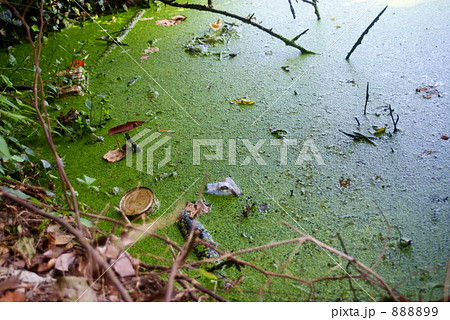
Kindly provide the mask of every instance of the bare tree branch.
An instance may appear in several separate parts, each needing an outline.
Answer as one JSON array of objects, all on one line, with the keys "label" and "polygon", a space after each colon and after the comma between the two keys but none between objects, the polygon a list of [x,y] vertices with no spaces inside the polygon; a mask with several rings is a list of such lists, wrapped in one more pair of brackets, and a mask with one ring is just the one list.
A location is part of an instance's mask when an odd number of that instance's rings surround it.
[{"label": "bare tree branch", "polygon": [[192,9],[200,11],[206,11],[215,13],[227,16],[251,25],[284,42],[288,46],[293,47],[297,49],[303,54],[315,54],[314,52],[310,51],[299,45],[295,43],[295,41],[286,38],[279,34],[272,31],[272,29],[269,29],[255,22],[251,19],[253,15],[248,18],[237,15],[236,14],[202,5],[185,3],[179,3],[174,0],[159,0],[164,3],[171,6],[183,8]]}]

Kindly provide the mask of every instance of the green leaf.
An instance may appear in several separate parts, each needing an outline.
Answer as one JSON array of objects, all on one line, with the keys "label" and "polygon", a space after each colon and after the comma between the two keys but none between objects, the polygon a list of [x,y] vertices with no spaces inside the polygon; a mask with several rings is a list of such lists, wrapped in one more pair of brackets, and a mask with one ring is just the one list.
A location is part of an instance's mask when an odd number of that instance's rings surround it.
[{"label": "green leaf", "polygon": [[17,190],[7,187],[3,186],[2,188],[9,193],[10,193],[18,197],[22,198],[26,200],[30,198],[28,195],[19,190]]},{"label": "green leaf", "polygon": [[21,157],[17,155],[13,155],[11,158],[11,160],[15,161],[16,162],[20,162],[18,163],[24,162],[24,159]]},{"label": "green leaf", "polygon": [[88,228],[92,228],[93,226],[92,222],[84,218],[80,218],[80,220],[81,224]]},{"label": "green leaf", "polygon": [[19,110],[19,109],[15,104],[5,97],[4,96],[0,96],[0,103],[3,105],[8,106],[14,109]]},{"label": "green leaf", "polygon": [[13,113],[3,110],[0,109],[0,113],[4,114],[6,116],[11,119],[25,123],[27,123],[29,119],[26,117],[22,115]]},{"label": "green leaf", "polygon": [[39,27],[37,25],[33,25],[32,27],[31,25],[31,29],[36,32],[39,32]]},{"label": "green leaf", "polygon": [[196,270],[201,274],[201,275],[210,280],[217,280],[218,278],[218,276],[213,273],[207,271],[203,269],[200,268]]},{"label": "green leaf", "polygon": [[86,184],[90,185],[96,181],[96,179],[94,178],[92,178],[86,175],[84,175],[84,179],[86,183]]},{"label": "green leaf", "polygon": [[0,154],[4,157],[8,159],[11,158],[11,154],[10,154],[8,146],[3,136],[0,136]]},{"label": "green leaf", "polygon": [[1,77],[2,79],[8,87],[13,87],[13,83],[9,80],[9,78],[2,74],[1,73]]}]

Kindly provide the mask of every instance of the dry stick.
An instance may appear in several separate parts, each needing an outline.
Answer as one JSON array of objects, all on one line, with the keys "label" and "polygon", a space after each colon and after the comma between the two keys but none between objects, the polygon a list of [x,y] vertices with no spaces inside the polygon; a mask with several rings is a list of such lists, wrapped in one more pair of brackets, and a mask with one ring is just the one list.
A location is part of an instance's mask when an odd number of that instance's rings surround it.
[{"label": "dry stick", "polygon": [[226,11],[208,7],[203,5],[192,4],[186,3],[179,3],[172,0],[159,0],[165,4],[176,7],[192,9],[202,11],[206,11],[215,13],[227,16],[251,25],[255,27],[284,42],[288,46],[294,47],[299,50],[303,54],[316,54],[313,52],[308,50],[297,44],[293,41],[286,38],[261,25],[251,20],[253,14],[250,18],[246,18]]},{"label": "dry stick", "polygon": [[198,233],[194,232],[192,229],[182,249],[178,254],[177,258],[175,260],[172,265],[171,270],[168,281],[166,286],[165,299],[166,302],[170,302],[173,290],[173,286],[176,275],[177,275],[179,266],[184,262],[187,256],[192,250],[194,246],[196,238],[198,237]]},{"label": "dry stick", "polygon": [[[394,301],[398,301],[398,300],[394,292],[381,276],[369,267],[364,264],[358,260],[326,244],[311,236],[305,234],[294,227],[288,224],[287,222],[283,221],[285,225],[297,233],[305,238],[305,240],[313,243],[322,248],[343,258],[363,269],[367,273],[364,273],[365,276],[370,275],[374,277],[377,281],[379,286],[388,292],[388,293]],[[366,281],[370,281],[366,277]],[[362,273],[358,268],[357,270]]]},{"label": "dry stick", "polygon": [[369,82],[367,82],[366,93],[365,101],[364,110],[364,115],[366,115],[366,111],[369,97]]},{"label": "dry stick", "polygon": [[202,286],[196,281],[184,275],[178,274],[177,275],[176,273],[175,278],[177,281],[178,279],[186,281],[190,283],[197,289],[207,294],[217,300],[223,302],[227,302],[227,300],[222,297],[218,295],[212,291]]},{"label": "dry stick", "polygon": [[301,33],[293,38],[292,39],[291,41],[295,42],[296,41],[302,36],[308,32],[310,30],[308,29],[305,30]]},{"label": "dry stick", "polygon": [[46,212],[30,204],[24,200],[18,197],[14,196],[10,194],[0,187],[0,197],[7,198],[17,203],[27,209],[39,215],[54,221],[63,227],[69,232],[75,236],[79,242],[88,252],[94,259],[100,265],[105,269],[108,276],[121,295],[124,300],[129,302],[133,301],[131,297],[109,265],[105,260],[89,243],[85,238],[82,232],[74,227],[69,223],[61,218]]},{"label": "dry stick", "polygon": [[[45,24],[43,16],[44,1],[41,0],[40,7],[40,20],[38,36],[37,37],[38,41],[37,46],[32,39],[31,32],[29,27],[25,20],[25,14],[32,2],[30,2],[21,15],[14,6],[9,3],[8,0],[4,0],[3,3],[12,9],[16,15],[20,20],[26,31],[27,38],[33,50],[35,70],[35,74],[33,84],[33,100],[32,105],[37,114],[45,135],[47,142],[56,161],[58,171],[61,181],[65,198],[68,204],[74,211],[78,229],[82,230],[81,220],[79,215],[78,206],[74,190],[65,172],[52,139],[50,119],[45,104],[43,82],[41,76],[39,64],[41,54],[43,29]],[[44,118],[39,108],[38,87],[41,94],[41,104],[46,118]],[[72,198],[72,203],[70,202],[66,192],[68,187]]]},{"label": "dry stick", "polygon": [[296,14],[293,6],[291,0],[288,0],[289,6],[290,6],[290,10],[293,16],[293,19],[296,19]]},{"label": "dry stick", "polygon": [[[340,233],[336,233],[338,234],[336,235],[343,249],[344,253],[348,255],[348,252],[341,236]],[[349,278],[349,284],[352,291],[356,300],[358,299],[356,291],[354,287],[353,288],[353,283],[351,278]],[[350,271],[349,268],[352,264],[348,260],[348,262],[345,269],[347,274],[350,275]]]},{"label": "dry stick", "polygon": [[397,124],[399,120],[399,116],[397,113],[397,117],[395,121],[393,115],[393,109],[392,109],[390,104],[388,105],[389,109],[390,116],[392,120],[394,128],[394,133],[398,131],[397,126]]},{"label": "dry stick", "polygon": [[378,20],[388,7],[387,5],[371,23],[364,31],[356,42],[353,46],[349,53],[347,55],[345,59],[347,60],[351,57],[350,56],[356,48],[359,44],[360,45],[364,37],[373,26]]},{"label": "dry stick", "polygon": [[301,0],[304,2],[310,4],[314,7],[316,18],[317,16],[317,20],[321,20],[321,17],[319,11],[318,6],[317,4],[318,0]]}]

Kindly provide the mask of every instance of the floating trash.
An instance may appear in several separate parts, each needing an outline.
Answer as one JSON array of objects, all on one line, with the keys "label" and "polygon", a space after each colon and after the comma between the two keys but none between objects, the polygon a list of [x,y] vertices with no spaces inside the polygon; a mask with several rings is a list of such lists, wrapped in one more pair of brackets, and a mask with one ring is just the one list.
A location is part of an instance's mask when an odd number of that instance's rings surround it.
[{"label": "floating trash", "polygon": [[207,189],[206,194],[224,195],[228,196],[229,195],[233,195],[238,197],[242,195],[242,194],[239,188],[233,180],[229,177],[228,177],[216,183],[208,183],[207,185]]},{"label": "floating trash", "polygon": [[121,199],[119,205],[120,210],[124,215],[131,216],[139,215],[144,213],[149,215],[156,211],[159,206],[159,202],[156,198],[152,190],[148,188],[144,187],[137,187],[127,192]]}]

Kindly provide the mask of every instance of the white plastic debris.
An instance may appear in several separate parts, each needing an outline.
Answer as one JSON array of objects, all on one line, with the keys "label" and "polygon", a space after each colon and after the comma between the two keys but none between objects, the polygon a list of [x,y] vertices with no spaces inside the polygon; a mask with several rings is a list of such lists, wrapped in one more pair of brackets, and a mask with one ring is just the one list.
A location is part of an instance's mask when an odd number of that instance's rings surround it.
[{"label": "white plastic debris", "polygon": [[224,195],[228,196],[229,195],[233,195],[238,197],[242,195],[242,194],[239,188],[233,180],[229,177],[228,177],[216,183],[208,183],[207,185],[207,189],[206,194]]}]

